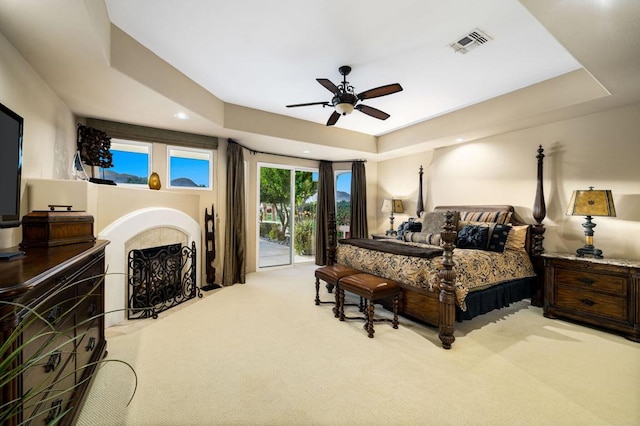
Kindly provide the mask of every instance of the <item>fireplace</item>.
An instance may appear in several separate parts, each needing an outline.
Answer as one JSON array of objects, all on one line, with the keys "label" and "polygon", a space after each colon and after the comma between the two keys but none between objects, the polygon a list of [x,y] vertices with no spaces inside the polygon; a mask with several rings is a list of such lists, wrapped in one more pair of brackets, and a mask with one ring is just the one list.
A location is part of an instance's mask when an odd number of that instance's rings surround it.
[{"label": "fireplace", "polygon": [[[125,215],[112,223],[99,233],[98,238],[111,241],[105,251],[105,260],[107,267],[107,274],[105,280],[105,326],[110,327],[127,319],[128,301],[128,253],[133,250],[176,244],[182,247],[195,247],[195,253],[201,253],[201,229],[199,225],[192,217],[185,213],[174,209],[161,207],[155,207],[137,210]],[[194,262],[195,291],[199,292],[201,277],[201,262]]]},{"label": "fireplace", "polygon": [[130,250],[128,257],[128,302],[127,319],[157,318],[159,313],[169,309],[197,296],[202,297],[200,290],[196,285],[195,268],[197,260],[194,242],[190,248],[179,243],[168,245]]}]

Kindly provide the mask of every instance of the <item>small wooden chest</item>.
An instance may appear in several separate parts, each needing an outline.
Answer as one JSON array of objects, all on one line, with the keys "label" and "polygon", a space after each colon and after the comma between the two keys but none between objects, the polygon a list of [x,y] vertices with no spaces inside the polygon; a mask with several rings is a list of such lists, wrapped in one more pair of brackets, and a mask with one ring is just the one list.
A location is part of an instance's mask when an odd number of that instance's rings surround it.
[{"label": "small wooden chest", "polygon": [[96,240],[93,233],[94,217],[81,211],[34,211],[22,217],[22,229],[23,239],[20,245],[22,249],[33,247],[49,247],[86,242],[92,242]]}]

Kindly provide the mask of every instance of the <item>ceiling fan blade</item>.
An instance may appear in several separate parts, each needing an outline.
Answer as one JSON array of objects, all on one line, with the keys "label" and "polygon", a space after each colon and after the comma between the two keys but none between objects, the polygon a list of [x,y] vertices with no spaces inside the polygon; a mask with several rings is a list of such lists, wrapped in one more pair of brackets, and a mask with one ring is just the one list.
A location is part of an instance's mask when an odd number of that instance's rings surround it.
[{"label": "ceiling fan blade", "polygon": [[390,115],[382,111],[372,107],[366,105],[360,104],[354,108],[368,115],[381,120],[385,120],[390,117]]},{"label": "ceiling fan blade", "polygon": [[333,94],[337,94],[339,90],[337,86],[329,80],[328,79],[318,78],[317,81],[328,90]]},{"label": "ceiling fan blade", "polygon": [[327,126],[331,126],[335,124],[337,122],[341,115],[337,112],[335,110],[329,118],[326,124]]},{"label": "ceiling fan blade", "polygon": [[297,107],[308,106],[317,105],[330,106],[331,104],[325,101],[321,102],[317,102],[307,103],[300,104],[286,105],[287,108],[293,107]]},{"label": "ceiling fan blade", "polygon": [[403,90],[402,86],[398,83],[394,83],[364,91],[357,95],[358,100],[370,99],[391,94],[398,92]]}]

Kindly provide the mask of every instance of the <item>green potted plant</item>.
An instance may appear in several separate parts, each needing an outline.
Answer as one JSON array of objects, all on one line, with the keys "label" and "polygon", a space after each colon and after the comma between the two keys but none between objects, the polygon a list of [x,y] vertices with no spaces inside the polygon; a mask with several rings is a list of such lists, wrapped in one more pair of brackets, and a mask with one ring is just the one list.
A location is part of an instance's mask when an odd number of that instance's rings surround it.
[{"label": "green potted plant", "polygon": [[[105,313],[97,313],[78,323],[87,327],[57,327],[53,324],[66,324],[65,319],[73,316],[75,312],[102,283],[104,275],[88,277],[62,285],[53,292],[32,306],[9,301],[0,301],[0,312],[4,313],[0,318],[0,323],[7,323],[18,311],[18,321],[7,338],[0,345],[0,389],[4,389],[31,369],[56,368],[55,361],[52,365],[50,361],[71,344],[77,347],[91,329],[90,324]],[[3,400],[0,404],[0,424],[8,423],[21,413],[23,425],[40,416],[49,425],[59,423],[71,409],[63,407],[52,415],[49,407],[52,401],[61,398],[64,394],[71,393],[85,381],[74,381],[74,385],[67,385],[70,375],[83,375],[84,370],[106,362],[116,362],[124,364],[133,372],[137,388],[137,377],[134,368],[124,361],[112,359],[102,359],[78,368],[63,370],[52,380],[43,379],[38,385],[23,390],[21,394],[10,400]],[[65,307],[56,316],[55,320],[41,313],[44,306],[49,306],[51,300],[59,299],[60,295],[71,287],[92,280],[93,288],[89,293],[58,304]],[[36,331],[25,334],[25,330],[34,329],[34,324]],[[78,329],[86,331],[78,333]]]}]

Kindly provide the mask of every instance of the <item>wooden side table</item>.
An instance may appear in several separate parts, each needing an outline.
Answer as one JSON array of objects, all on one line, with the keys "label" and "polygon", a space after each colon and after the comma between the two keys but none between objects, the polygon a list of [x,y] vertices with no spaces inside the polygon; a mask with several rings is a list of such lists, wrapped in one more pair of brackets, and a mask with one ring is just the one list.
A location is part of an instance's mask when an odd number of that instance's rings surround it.
[{"label": "wooden side table", "polygon": [[620,259],[603,259],[581,258],[571,254],[543,253],[545,267],[544,316],[550,318],[564,318],[595,326],[622,335],[632,341],[640,342],[640,262]]}]

